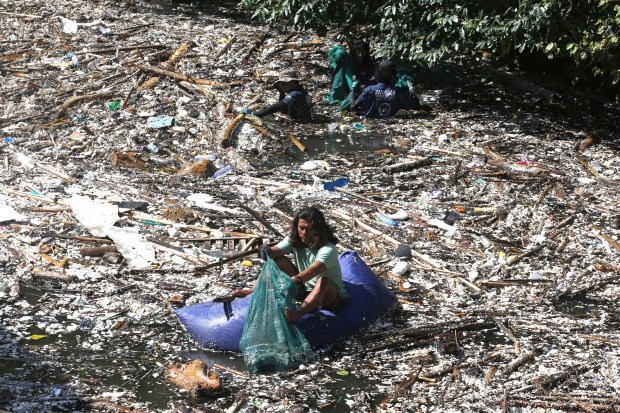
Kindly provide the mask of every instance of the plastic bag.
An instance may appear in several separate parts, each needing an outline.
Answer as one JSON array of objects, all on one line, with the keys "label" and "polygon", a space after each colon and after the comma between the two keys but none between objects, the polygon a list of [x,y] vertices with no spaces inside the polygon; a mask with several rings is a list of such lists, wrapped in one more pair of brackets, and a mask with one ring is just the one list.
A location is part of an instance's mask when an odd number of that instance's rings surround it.
[{"label": "plastic bag", "polygon": [[288,275],[282,271],[269,256],[262,268],[258,282],[253,293],[239,346],[247,368],[254,373],[261,371],[281,371],[314,361],[314,354],[308,342],[301,331],[297,326],[288,323],[285,317],[284,309],[295,310],[295,298],[298,292],[298,288]]}]

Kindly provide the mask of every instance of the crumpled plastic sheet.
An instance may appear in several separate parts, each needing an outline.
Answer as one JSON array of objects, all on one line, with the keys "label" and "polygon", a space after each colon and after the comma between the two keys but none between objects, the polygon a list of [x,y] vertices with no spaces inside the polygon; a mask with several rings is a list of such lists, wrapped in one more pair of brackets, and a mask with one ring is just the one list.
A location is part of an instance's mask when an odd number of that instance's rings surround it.
[{"label": "crumpled plastic sheet", "polygon": [[125,259],[129,268],[134,269],[143,269],[150,268],[155,261],[155,251],[149,244],[145,237],[138,233],[138,228],[122,228],[113,226],[120,218],[118,215],[118,207],[114,205],[103,204],[91,201],[88,197],[75,195],[64,202],[73,208],[73,212],[80,223],[93,235],[99,237],[103,237],[107,236],[112,239],[116,247]]}]

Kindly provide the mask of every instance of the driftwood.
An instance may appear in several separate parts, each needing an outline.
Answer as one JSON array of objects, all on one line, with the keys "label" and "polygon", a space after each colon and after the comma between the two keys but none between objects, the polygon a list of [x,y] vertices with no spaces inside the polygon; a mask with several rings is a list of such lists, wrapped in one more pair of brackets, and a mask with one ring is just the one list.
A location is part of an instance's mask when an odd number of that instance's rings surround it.
[{"label": "driftwood", "polygon": [[158,68],[143,64],[135,64],[135,66],[143,70],[151,72],[161,76],[172,78],[178,80],[196,84],[201,85],[205,85],[217,87],[221,87],[232,86],[237,85],[242,83],[241,81],[225,82],[221,82],[210,80],[205,79],[195,78],[191,76],[180,73],[175,72],[168,70]]},{"label": "driftwood", "polygon": [[58,268],[64,268],[68,262],[68,258],[65,258],[59,261],[55,259],[47,254],[41,253],[40,255],[42,259],[43,259]]},{"label": "driftwood", "polygon": [[54,116],[54,119],[58,119],[62,117],[67,109],[73,105],[79,102],[86,100],[97,99],[99,98],[112,96],[114,93],[108,90],[109,91],[103,91],[91,94],[85,95],[74,96],[68,99],[63,103]]},{"label": "driftwood", "polygon": [[246,211],[266,228],[268,229],[278,236],[282,238],[285,236],[275,228],[255,211],[245,205],[241,205],[240,207]]},{"label": "driftwood", "polygon": [[115,53],[121,51],[145,50],[152,49],[165,49],[167,46],[159,44],[160,45],[150,45],[132,46],[113,48],[100,49],[92,51],[92,54]]},{"label": "driftwood", "polygon": [[396,388],[392,395],[388,395],[378,404],[384,410],[390,402],[391,403],[400,395],[407,391],[417,380],[421,372],[421,369],[418,370],[400,383]]},{"label": "driftwood", "polygon": [[224,131],[222,139],[222,145],[224,146],[228,144],[229,144],[232,134],[235,128],[236,128],[240,121],[241,121],[245,118],[245,114],[239,114],[232,120]]},{"label": "driftwood", "polygon": [[[168,70],[172,70],[176,65],[182,58],[190,48],[191,48],[196,44],[192,41],[187,41],[180,45],[170,57],[167,61],[161,63],[162,68]],[[158,84],[161,78],[157,76],[153,76],[146,80],[140,87],[141,90],[151,89]]]},{"label": "driftwood", "polygon": [[215,56],[214,59],[214,60],[218,60],[223,54],[227,52],[235,41],[237,40],[237,36],[233,36],[218,52]]},{"label": "driftwood", "polygon": [[35,267],[32,271],[33,277],[38,278],[42,278],[49,279],[66,282],[70,282],[74,280],[74,277],[66,274],[46,271],[42,269]]},{"label": "driftwood", "polygon": [[[206,266],[199,267],[195,269],[197,272],[206,270],[214,267],[223,265],[237,260],[259,252],[262,247],[258,247],[251,250],[245,251],[223,260],[207,264]],[[276,241],[267,245],[271,246],[276,245]]]},{"label": "driftwood", "polygon": [[117,248],[114,246],[102,246],[104,247],[85,248],[80,250],[80,254],[83,256],[98,257],[100,257],[109,252],[114,252],[114,253],[118,252]]},{"label": "driftwood", "polygon": [[304,153],[306,150],[305,146],[292,134],[289,133],[288,136],[291,141],[300,151],[300,152]]},{"label": "driftwood", "polygon": [[[405,329],[397,332],[396,334],[405,338],[378,345],[367,349],[367,351],[372,352],[398,347],[399,348],[415,346],[423,346],[431,343],[441,336],[452,337],[454,333],[466,331],[482,331],[496,328],[497,326],[493,323],[472,322],[463,324],[447,323],[441,323],[435,326],[430,326],[418,328]],[[370,336],[364,339],[369,341],[378,337]]]},{"label": "driftwood", "polygon": [[523,259],[527,257],[531,256],[537,253],[550,244],[547,242],[543,242],[543,243],[514,258],[510,260],[506,263],[506,266],[511,266],[517,263]]},{"label": "driftwood", "polygon": [[424,158],[419,158],[412,161],[408,161],[390,165],[383,167],[383,171],[389,174],[393,174],[401,172],[406,172],[415,169],[430,165],[432,164],[432,159],[429,157],[422,157]]},{"label": "driftwood", "polygon": [[515,351],[517,355],[521,354],[520,343],[518,340],[510,330],[503,322],[498,319],[494,317],[492,317],[493,320],[504,334],[514,343]]},{"label": "driftwood", "polygon": [[437,371],[427,373],[423,376],[419,378],[423,379],[430,379],[440,377],[448,373],[452,372],[456,369],[461,369],[465,367],[480,365],[490,361],[493,361],[501,358],[501,353],[497,352],[484,357],[481,359],[470,362],[462,363],[447,367]]},{"label": "driftwood", "polygon": [[558,295],[558,298],[562,298],[568,296],[576,296],[588,293],[589,292],[597,290],[606,286],[611,283],[620,281],[620,276],[612,276],[595,282],[585,287],[575,290],[567,289]]},{"label": "driftwood", "polygon": [[245,55],[242,60],[243,63],[243,61],[247,61],[256,50],[261,46],[268,36],[269,32],[265,31],[259,38]]},{"label": "driftwood", "polygon": [[516,407],[536,407],[546,409],[554,409],[560,411],[571,411],[582,412],[586,411],[591,412],[591,411],[600,412],[617,412],[620,408],[620,404],[614,403],[607,404],[593,403],[586,403],[575,401],[562,401],[540,400],[519,399],[511,397],[509,404]]}]

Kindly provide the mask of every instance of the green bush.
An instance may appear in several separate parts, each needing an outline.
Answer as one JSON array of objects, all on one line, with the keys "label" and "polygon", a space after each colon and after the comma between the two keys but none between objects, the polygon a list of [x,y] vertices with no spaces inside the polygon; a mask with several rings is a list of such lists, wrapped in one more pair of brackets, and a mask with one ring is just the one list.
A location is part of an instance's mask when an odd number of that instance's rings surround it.
[{"label": "green bush", "polygon": [[362,31],[372,39],[376,55],[424,62],[430,66],[457,56],[477,57],[483,55],[497,61],[510,61],[524,54],[544,55],[553,62],[564,65],[570,72],[572,82],[598,79],[601,84],[620,82],[619,40],[620,32],[620,3],[616,0],[491,0],[469,1],[429,0],[241,0],[240,7],[251,12],[253,16],[269,23],[282,24],[298,30],[314,29],[321,35],[329,29],[340,30],[344,34]]}]

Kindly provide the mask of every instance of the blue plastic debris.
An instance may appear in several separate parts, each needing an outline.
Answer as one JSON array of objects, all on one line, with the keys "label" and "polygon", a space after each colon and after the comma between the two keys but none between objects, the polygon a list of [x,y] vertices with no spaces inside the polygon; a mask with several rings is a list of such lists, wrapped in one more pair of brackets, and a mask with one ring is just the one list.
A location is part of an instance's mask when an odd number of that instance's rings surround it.
[{"label": "blue plastic debris", "polygon": [[172,126],[174,123],[174,117],[167,115],[159,115],[161,116],[149,117],[147,120],[147,127],[155,129],[163,128]]},{"label": "blue plastic debris", "polygon": [[340,178],[333,181],[327,182],[323,184],[323,188],[328,191],[333,191],[338,187],[342,187],[346,186],[349,182],[347,178]]}]

